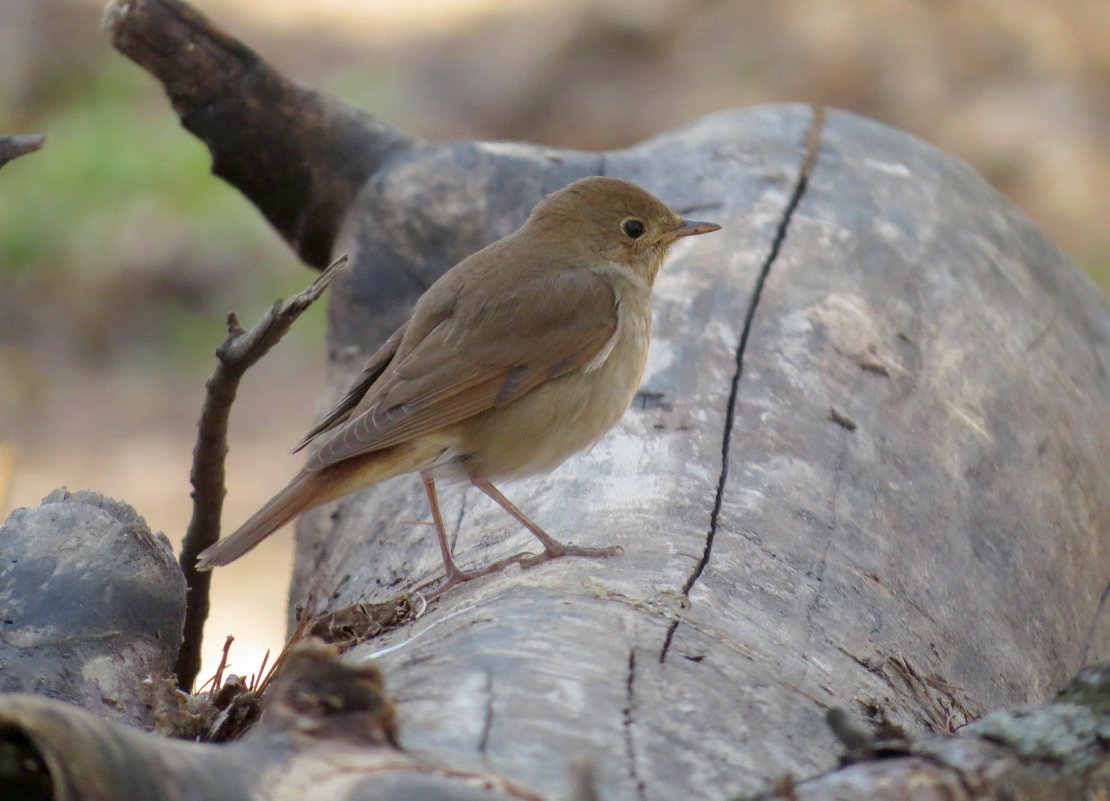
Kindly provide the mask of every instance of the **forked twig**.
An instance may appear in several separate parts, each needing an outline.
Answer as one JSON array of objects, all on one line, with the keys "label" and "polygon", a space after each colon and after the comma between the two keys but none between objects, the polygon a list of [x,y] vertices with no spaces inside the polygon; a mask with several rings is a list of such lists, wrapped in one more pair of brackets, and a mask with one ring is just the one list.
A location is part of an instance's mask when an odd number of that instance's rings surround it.
[{"label": "forked twig", "polygon": [[285,334],[296,320],[325,290],[337,273],[347,265],[345,254],[332,262],[309,287],[297,295],[276,303],[256,325],[244,332],[234,312],[228,315],[228,337],[216,351],[217,365],[206,385],[206,395],[200,418],[190,477],[192,487],[193,513],[182,547],[179,561],[187,583],[188,591],[183,640],[174,669],[178,687],[187,692],[191,687],[199,670],[203,627],[209,611],[210,573],[196,570],[197,555],[219,539],[223,501],[226,494],[225,477],[228,420],[242,375],[273,347]]}]

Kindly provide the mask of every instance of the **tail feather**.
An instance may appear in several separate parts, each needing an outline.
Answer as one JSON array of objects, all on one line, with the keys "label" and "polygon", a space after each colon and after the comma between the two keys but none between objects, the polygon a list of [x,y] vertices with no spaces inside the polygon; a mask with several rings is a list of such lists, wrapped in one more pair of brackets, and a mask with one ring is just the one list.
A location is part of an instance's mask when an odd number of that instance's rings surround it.
[{"label": "tail feather", "polygon": [[319,474],[305,470],[296,476],[290,483],[233,533],[223,538],[199,554],[196,565],[198,570],[207,570],[230,563],[255,547],[265,538],[304,511],[328,500],[327,493],[323,491]]},{"label": "tail feather", "polygon": [[196,566],[201,571],[228,564],[246,553],[272,533],[303,512],[353,491],[404,473],[424,469],[457,443],[449,434],[442,437],[425,436],[418,442],[399,445],[351,458],[318,470],[303,470],[284,488],[234,532],[203,551],[198,555]]}]

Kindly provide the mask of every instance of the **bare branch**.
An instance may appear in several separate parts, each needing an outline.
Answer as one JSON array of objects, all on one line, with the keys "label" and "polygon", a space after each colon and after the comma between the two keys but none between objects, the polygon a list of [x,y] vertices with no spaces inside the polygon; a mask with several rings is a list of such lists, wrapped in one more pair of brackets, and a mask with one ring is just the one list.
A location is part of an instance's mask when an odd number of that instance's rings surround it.
[{"label": "bare branch", "polygon": [[277,72],[252,50],[180,0],[112,0],[103,15],[114,47],[161,81],[184,127],[205,142],[213,156],[213,171],[244,193],[306,262],[317,267],[326,266],[340,222],[352,200],[371,174],[395,153],[411,147],[415,140],[344,102],[298,84]]},{"label": "bare branch", "polygon": [[337,259],[307,288],[296,296],[275,303],[268,313],[251,329],[244,331],[233,313],[228,317],[228,337],[215,352],[219,363],[206,385],[206,398],[202,409],[190,478],[193,489],[193,513],[183,544],[179,561],[189,589],[183,640],[175,668],[179,688],[189,691],[200,668],[200,651],[204,625],[209,609],[210,574],[196,570],[196,560],[199,553],[219,540],[222,507],[225,494],[225,466],[228,420],[242,375],[281,339],[300,315],[322,294],[335,276],[348,263],[345,255]]},{"label": "bare branch", "polygon": [[30,134],[26,135],[0,135],[0,167],[18,157],[41,149],[46,141],[46,136],[41,134]]}]

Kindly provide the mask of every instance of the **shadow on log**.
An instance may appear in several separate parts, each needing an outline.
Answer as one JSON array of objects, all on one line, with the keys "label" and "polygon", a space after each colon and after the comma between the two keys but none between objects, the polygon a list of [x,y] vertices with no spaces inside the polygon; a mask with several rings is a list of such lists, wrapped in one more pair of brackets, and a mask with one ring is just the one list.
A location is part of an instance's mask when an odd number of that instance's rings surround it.
[{"label": "shadow on log", "polygon": [[[969,168],[904,133],[837,111],[818,129],[812,109],[789,105],[720,114],[622,151],[595,154],[518,144],[420,143],[280,76],[244,47],[175,0],[116,0],[108,17],[115,45],[161,78],[185,124],[208,142],[218,172],[238,185],[311,264],[348,252],[353,266],[336,281],[330,306],[331,393],[337,396],[368,354],[404,318],[418,294],[451,264],[518,226],[539,197],[581,176],[601,173],[637,182],[685,215],[703,212],[726,228],[696,250],[677,249],[656,285],[656,334],[642,392],[620,426],[593,450],[547,477],[518,484],[513,500],[553,534],[583,545],[621,544],[626,554],[603,564],[567,560],[471,583],[437,601],[423,615],[348,652],[348,665],[375,658],[386,674],[407,755],[469,775],[497,774],[550,798],[572,794],[576,761],[591,758],[601,799],[730,797],[762,790],[782,776],[812,776],[832,770],[839,745],[824,721],[833,707],[899,727],[912,737],[948,733],[987,710],[1049,698],[1086,664],[1110,660],[1110,306],[1097,288]],[[417,481],[396,480],[309,514],[301,522],[291,599],[316,615],[391,596],[435,575],[440,560],[431,535],[404,522],[426,515]],[[446,506],[462,563],[485,563],[519,550],[529,539],[471,493],[459,492]],[[1081,785],[1055,784],[1076,798],[1105,780],[1105,745],[1083,752],[1097,763]],[[1032,750],[1052,756],[1070,737],[1059,727]],[[822,798],[799,782],[779,797]],[[1105,731],[1108,711],[1098,704],[1093,730]],[[807,177],[807,139],[817,146]]]}]

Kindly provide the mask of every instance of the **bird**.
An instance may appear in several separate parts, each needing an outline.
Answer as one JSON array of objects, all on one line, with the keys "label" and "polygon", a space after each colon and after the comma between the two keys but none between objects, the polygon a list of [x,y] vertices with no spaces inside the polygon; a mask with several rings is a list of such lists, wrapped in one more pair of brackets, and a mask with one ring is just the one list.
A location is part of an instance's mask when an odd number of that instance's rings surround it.
[{"label": "bird", "polygon": [[[237,530],[199,554],[197,568],[204,571],[234,561],[300,513],[360,489],[406,473],[419,473],[426,493],[445,571],[433,594],[515,563],[528,567],[561,556],[605,557],[620,553],[620,547],[586,548],[557,541],[513,504],[494,484],[552,471],[573,454],[589,448],[614,426],[631,404],[646,365],[652,328],[651,290],[668,251],[679,239],[720,230],[716,223],[687,220],[641,187],[620,178],[590,175],[541,198],[521,227],[451,267],[420,296],[407,320],[374,352],[347,392],[293,450],[308,449],[301,472]],[[544,551],[518,554],[482,568],[459,569],[451,553],[438,501],[436,482],[470,482],[536,537]]]}]

